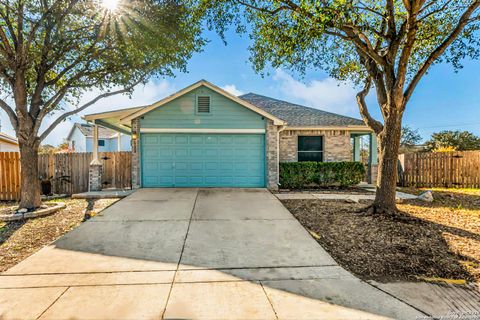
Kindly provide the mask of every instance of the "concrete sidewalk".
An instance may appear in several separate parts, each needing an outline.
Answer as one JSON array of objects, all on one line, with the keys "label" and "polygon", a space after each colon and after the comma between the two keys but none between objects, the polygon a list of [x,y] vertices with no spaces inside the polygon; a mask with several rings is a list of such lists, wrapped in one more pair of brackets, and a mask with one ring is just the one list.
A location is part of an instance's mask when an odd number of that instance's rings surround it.
[{"label": "concrete sidewalk", "polygon": [[413,319],[424,314],[376,288],[356,278],[337,264],[268,190],[256,189],[141,189],[107,209],[97,216],[9,270],[0,276],[0,319],[7,319],[160,319],[382,319],[386,318]]}]

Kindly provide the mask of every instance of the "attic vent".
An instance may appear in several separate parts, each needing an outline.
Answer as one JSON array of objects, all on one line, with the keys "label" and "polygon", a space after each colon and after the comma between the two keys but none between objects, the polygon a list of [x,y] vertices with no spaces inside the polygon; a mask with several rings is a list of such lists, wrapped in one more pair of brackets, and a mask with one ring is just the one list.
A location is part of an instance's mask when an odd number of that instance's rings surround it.
[{"label": "attic vent", "polygon": [[210,113],[210,96],[197,96],[197,113],[200,114],[206,114]]}]

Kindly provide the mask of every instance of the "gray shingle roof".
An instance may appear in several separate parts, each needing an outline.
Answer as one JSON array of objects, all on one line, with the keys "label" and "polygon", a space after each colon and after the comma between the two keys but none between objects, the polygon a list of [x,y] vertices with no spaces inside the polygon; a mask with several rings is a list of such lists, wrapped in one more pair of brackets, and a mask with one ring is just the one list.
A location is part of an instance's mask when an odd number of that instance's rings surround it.
[{"label": "gray shingle roof", "polygon": [[291,127],[309,127],[338,126],[361,125],[365,125],[363,121],[358,119],[353,118],[321,110],[292,103],[268,97],[253,93],[249,93],[238,97],[287,122],[287,125]]},{"label": "gray shingle roof", "polygon": [[[93,128],[94,126],[90,124],[80,123],[75,123],[74,126],[77,127],[84,136],[93,136]],[[99,125],[98,130],[99,138],[109,138],[116,134],[116,131],[100,126]]]}]

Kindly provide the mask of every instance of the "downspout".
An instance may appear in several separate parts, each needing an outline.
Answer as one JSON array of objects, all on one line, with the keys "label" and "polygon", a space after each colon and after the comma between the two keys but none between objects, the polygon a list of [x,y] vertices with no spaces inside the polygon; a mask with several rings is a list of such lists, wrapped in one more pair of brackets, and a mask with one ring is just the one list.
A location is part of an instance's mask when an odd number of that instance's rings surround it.
[{"label": "downspout", "polygon": [[280,132],[284,131],[286,128],[285,124],[281,126],[279,126],[279,128],[277,132],[277,185],[280,186],[280,164],[279,166],[280,160]]}]

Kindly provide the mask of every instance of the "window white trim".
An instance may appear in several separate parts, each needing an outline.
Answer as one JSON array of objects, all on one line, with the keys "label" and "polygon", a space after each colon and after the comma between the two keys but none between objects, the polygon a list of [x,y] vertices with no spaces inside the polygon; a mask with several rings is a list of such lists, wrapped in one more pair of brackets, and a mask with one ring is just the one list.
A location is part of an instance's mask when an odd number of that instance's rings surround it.
[{"label": "window white trim", "polygon": [[214,133],[237,134],[261,134],[265,133],[265,129],[223,129],[201,128],[141,128],[140,131],[142,133]]}]

